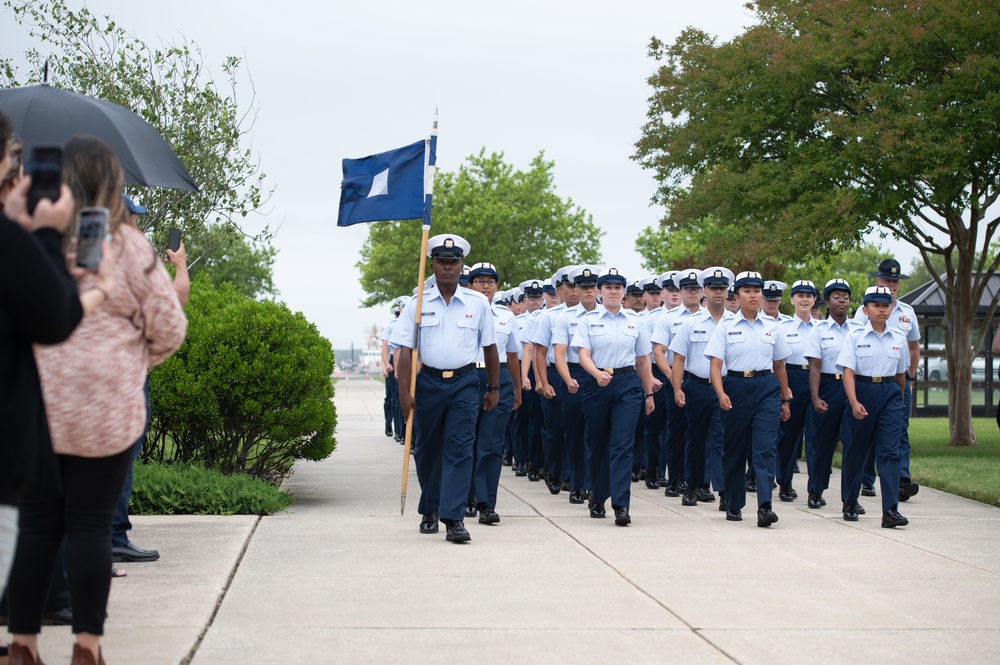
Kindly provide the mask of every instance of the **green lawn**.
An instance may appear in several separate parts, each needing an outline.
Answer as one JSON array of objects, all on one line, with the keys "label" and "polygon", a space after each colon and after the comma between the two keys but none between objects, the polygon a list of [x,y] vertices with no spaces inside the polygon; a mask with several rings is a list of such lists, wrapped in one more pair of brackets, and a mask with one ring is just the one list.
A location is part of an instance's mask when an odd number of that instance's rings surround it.
[{"label": "green lawn", "polygon": [[[1000,507],[1000,433],[995,418],[974,418],[975,432],[979,443],[977,447],[949,447],[948,418],[912,418],[909,427],[909,435],[911,446],[911,474],[913,479],[920,484]],[[840,468],[840,452],[835,455],[834,465]]]}]

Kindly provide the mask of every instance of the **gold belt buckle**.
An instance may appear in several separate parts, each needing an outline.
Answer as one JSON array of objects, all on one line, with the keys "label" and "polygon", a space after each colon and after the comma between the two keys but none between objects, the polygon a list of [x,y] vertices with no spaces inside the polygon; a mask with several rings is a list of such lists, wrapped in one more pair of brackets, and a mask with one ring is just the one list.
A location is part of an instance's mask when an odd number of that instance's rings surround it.
[{"label": "gold belt buckle", "polygon": [[442,371],[441,376],[442,378],[447,379],[453,378],[455,373],[453,370],[445,370],[447,371]]},{"label": "gold belt buckle", "polygon": [[840,373],[836,373],[834,376],[835,380],[842,380],[843,375]]},{"label": "gold belt buckle", "polygon": [[614,374],[614,368],[604,368],[604,371],[609,374],[612,375]]},{"label": "gold belt buckle", "polygon": [[877,384],[882,383],[882,377],[880,376],[874,376],[872,377],[871,378],[871,382]]},{"label": "gold belt buckle", "polygon": [[753,378],[755,374],[755,370],[745,370],[747,371],[743,371],[743,378]]}]

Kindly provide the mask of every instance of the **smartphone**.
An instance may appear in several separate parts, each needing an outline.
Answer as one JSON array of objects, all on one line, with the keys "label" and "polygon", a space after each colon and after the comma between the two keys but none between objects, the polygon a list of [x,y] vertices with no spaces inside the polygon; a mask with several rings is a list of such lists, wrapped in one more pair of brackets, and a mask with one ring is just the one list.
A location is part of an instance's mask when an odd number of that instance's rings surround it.
[{"label": "smartphone", "polygon": [[76,264],[77,266],[90,269],[97,269],[102,257],[102,243],[107,233],[109,212],[107,208],[88,207],[81,210],[78,218]]},{"label": "smartphone", "polygon": [[173,229],[169,231],[168,242],[167,248],[171,251],[175,252],[179,249],[181,240],[181,231],[178,229]]},{"label": "smartphone", "polygon": [[40,147],[33,147],[30,173],[31,177],[31,183],[28,193],[27,204],[28,214],[33,215],[38,202],[43,198],[47,198],[53,202],[57,200],[60,192],[63,155],[61,147],[55,146]]}]

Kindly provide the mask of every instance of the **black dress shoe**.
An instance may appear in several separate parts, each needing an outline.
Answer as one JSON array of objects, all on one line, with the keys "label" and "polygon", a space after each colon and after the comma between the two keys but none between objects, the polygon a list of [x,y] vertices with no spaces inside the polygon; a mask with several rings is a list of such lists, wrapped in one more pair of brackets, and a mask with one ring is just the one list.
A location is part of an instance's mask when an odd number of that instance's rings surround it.
[{"label": "black dress shoe", "polygon": [[778,516],[774,513],[769,504],[765,504],[759,508],[757,512],[757,527],[768,527],[778,521]]},{"label": "black dress shoe", "polygon": [[457,543],[467,542],[471,540],[471,537],[469,533],[466,529],[462,521],[449,521],[446,524],[446,541]]},{"label": "black dress shoe", "polygon": [[525,464],[517,464],[515,470],[515,477],[523,477],[527,475],[527,470]]},{"label": "black dress shoe", "polygon": [[430,513],[425,515],[424,515],[420,525],[420,533],[425,534],[436,534],[439,530],[439,512],[435,510]]},{"label": "black dress shoe", "polygon": [[719,491],[719,511],[727,511],[727,504],[725,496],[724,491]]},{"label": "black dress shoe", "polygon": [[793,473],[800,473],[800,470],[798,462],[795,462],[793,466]]},{"label": "black dress shoe", "polygon": [[779,492],[778,497],[783,502],[790,502],[794,501],[794,497],[792,495],[790,486],[783,486]]},{"label": "black dress shoe", "polygon": [[682,495],[678,490],[676,481],[668,481],[665,487],[664,495],[668,497],[678,497]]},{"label": "black dress shoe", "polygon": [[585,501],[583,494],[581,490],[573,490],[569,495],[569,503],[574,504],[583,504]]},{"label": "black dress shoe", "polygon": [[385,429],[385,434],[388,438],[393,436],[393,432],[391,426],[387,426]]},{"label": "black dress shoe", "polygon": [[858,515],[864,515],[866,514],[866,510],[864,508],[859,502],[855,501],[854,508]]},{"label": "black dress shoe", "polygon": [[906,479],[905,481],[901,482],[898,496],[900,501],[906,501],[911,497],[916,495],[919,491],[919,485],[915,482]]},{"label": "black dress shoe", "polygon": [[631,483],[635,483],[639,482],[640,478],[640,473],[637,471],[633,471],[631,477]]},{"label": "black dress shoe", "polygon": [[798,494],[796,490],[792,487],[791,489],[790,487],[790,492],[793,499],[797,499],[798,498]]},{"label": "black dress shoe", "polygon": [[620,506],[616,507],[613,507],[615,514],[615,524],[618,526],[627,526],[631,521],[627,508]]},{"label": "black dress shoe", "polygon": [[694,490],[696,498],[700,502],[715,502],[716,498],[714,494],[706,487],[699,487]]},{"label": "black dress shoe", "polygon": [[512,465],[512,461],[510,455],[506,453],[503,453],[502,458],[502,465],[505,466],[510,466]]},{"label": "black dress shoe", "polygon": [[563,491],[570,492],[572,491],[572,487],[571,483],[567,480],[563,480],[562,483],[561,488]]},{"label": "black dress shoe", "polygon": [[535,470],[529,470],[527,474],[528,480],[532,482],[536,482],[540,481],[539,473]]},{"label": "black dress shoe", "polygon": [[860,492],[861,496],[870,497],[876,496],[876,492],[872,484],[863,483]]},{"label": "black dress shoe", "polygon": [[477,514],[477,505],[474,499],[468,502],[465,508],[464,513],[466,517],[475,517]]},{"label": "black dress shoe", "polygon": [[844,503],[842,508],[843,514],[843,520],[851,522],[857,522],[859,519],[859,515],[856,509],[856,504],[850,504]]},{"label": "black dress shoe", "polygon": [[675,488],[679,494],[682,494],[688,490],[688,485],[686,481],[682,479],[677,479],[679,480],[674,481]]},{"label": "black dress shoe", "polygon": [[726,514],[726,521],[742,521],[742,515],[740,509],[727,509]]},{"label": "black dress shoe", "polygon": [[813,509],[819,509],[822,507],[821,498],[816,495],[810,495],[807,502],[808,508]]},{"label": "black dress shoe", "polygon": [[480,524],[485,524],[490,525],[498,523],[500,520],[500,516],[491,508],[485,504],[480,504],[478,507],[478,520]]},{"label": "black dress shoe", "polygon": [[645,482],[645,486],[649,489],[654,490],[659,490],[659,481],[651,479],[647,479]]},{"label": "black dress shoe", "polygon": [[589,505],[590,514],[591,518],[605,518],[606,514],[604,503],[596,504],[592,502]]},{"label": "black dress shoe", "polygon": [[666,478],[661,476],[658,480],[659,486],[661,488],[665,488],[668,486],[669,482]]},{"label": "black dress shoe", "polygon": [[818,496],[820,503],[821,506],[825,507],[827,504],[826,500],[821,496],[823,495],[818,495]]},{"label": "black dress shoe", "polygon": [[646,469],[640,467],[639,472],[639,480],[644,480],[647,478],[647,474]]},{"label": "black dress shoe", "polygon": [[756,493],[757,489],[757,483],[753,480],[747,480],[746,483],[746,493]]},{"label": "black dress shoe", "polygon": [[45,614],[42,619],[42,625],[49,626],[55,626],[72,625],[73,621],[73,614],[71,609],[67,607],[52,613]]},{"label": "black dress shoe", "polygon": [[136,546],[128,541],[124,547],[112,547],[112,561],[117,563],[122,562],[151,562],[159,559],[159,552],[155,550],[144,550]]},{"label": "black dress shoe", "polygon": [[698,502],[696,494],[692,491],[688,491],[683,495],[681,503],[682,506],[696,506]]},{"label": "black dress shoe", "polygon": [[557,495],[561,492],[562,486],[561,480],[548,477],[546,479],[546,485],[551,494]]},{"label": "black dress shoe", "polygon": [[908,525],[908,519],[901,515],[896,509],[893,508],[883,513],[881,525],[884,528],[893,528]]}]

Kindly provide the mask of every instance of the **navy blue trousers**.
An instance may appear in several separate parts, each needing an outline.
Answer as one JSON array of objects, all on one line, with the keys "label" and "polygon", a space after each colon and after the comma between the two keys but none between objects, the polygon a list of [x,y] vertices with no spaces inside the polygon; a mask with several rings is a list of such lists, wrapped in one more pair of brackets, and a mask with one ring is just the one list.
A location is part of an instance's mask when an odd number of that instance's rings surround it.
[{"label": "navy blue trousers", "polygon": [[528,463],[536,470],[542,469],[545,465],[543,438],[544,418],[541,404],[547,400],[538,393],[533,390],[538,385],[535,376],[535,369],[533,365],[529,369],[529,377],[532,387],[530,394],[530,412],[527,429],[528,435]]},{"label": "navy blue trousers", "polygon": [[413,454],[421,490],[418,512],[426,515],[438,508],[442,520],[462,521],[471,483],[476,422],[481,405],[477,372],[469,372],[451,379],[435,378],[424,371],[417,375],[416,391],[417,417],[413,425],[419,430],[419,444]]},{"label": "navy blue trousers", "polygon": [[780,486],[791,486],[794,473],[794,466],[798,458],[804,431],[813,409],[809,384],[809,371],[805,370],[788,368],[787,372],[789,388],[793,396],[790,405],[790,417],[787,421],[781,422],[779,427],[780,431],[778,446],[777,480]]},{"label": "navy blue trousers", "polygon": [[724,489],[721,458],[722,446],[722,429],[717,397],[712,386],[689,379],[684,380],[682,386],[686,399],[685,408],[687,425],[685,436],[685,470],[684,477],[689,487],[707,486],[709,479],[713,482],[716,490]]},{"label": "navy blue trousers", "polygon": [[[809,495],[820,495],[828,488],[833,459],[839,439],[843,440],[845,451],[850,442],[851,422],[853,418],[842,381],[830,378],[820,378],[819,397],[828,404],[827,413],[813,413],[815,435],[805,443],[809,478],[807,486]],[[844,476],[842,474],[842,494]]]},{"label": "navy blue trousers", "polygon": [[639,405],[643,395],[640,378],[635,372],[626,374],[615,374],[607,386],[601,387],[589,374],[582,386],[583,396],[583,407],[586,413],[586,438],[588,450],[588,466],[592,486],[591,502],[601,504],[610,498],[613,506],[629,507],[634,436]]},{"label": "navy blue trousers", "polygon": [[143,432],[132,446],[132,461],[127,470],[122,491],[117,502],[111,528],[111,547],[124,547],[129,543],[128,532],[132,527],[129,517],[129,507],[134,478],[134,462],[140,455],[146,438],[146,434],[151,418],[150,391],[150,383],[148,374],[144,386],[144,392],[146,408],[146,419]]},{"label": "navy blue trousers", "polygon": [[557,394],[551,399],[541,398],[542,411],[544,420],[543,435],[543,442],[546,472],[549,479],[554,482],[564,478],[564,464],[566,447],[565,436],[565,424],[560,393],[564,389],[563,382],[554,366],[547,368],[548,381]]},{"label": "navy blue trousers", "polygon": [[394,410],[393,406],[394,402],[398,400],[398,382],[391,369],[385,378],[385,396],[383,405],[385,426],[385,431],[393,431],[394,423]]},{"label": "navy blue trousers", "polygon": [[673,401],[671,384],[654,364],[653,374],[654,378],[662,382],[663,386],[660,390],[653,393],[653,397],[655,409],[651,414],[646,415],[644,401],[640,405],[640,420],[644,420],[643,445],[646,455],[647,478],[659,478],[665,476],[664,448],[666,437],[667,400]]},{"label": "navy blue trousers", "polygon": [[[477,503],[486,503],[495,510],[498,485],[502,467],[502,455],[507,424],[513,407],[514,393],[511,376],[506,368],[501,368],[500,375],[498,404],[491,411],[480,411],[476,437],[473,487]],[[485,394],[488,383],[486,369],[478,369],[480,394]]]},{"label": "navy blue trousers", "polygon": [[856,382],[856,393],[858,400],[868,412],[868,416],[860,420],[851,417],[851,440],[844,450],[842,470],[844,478],[842,490],[844,503],[852,503],[859,498],[866,460],[873,454],[878,467],[883,511],[897,507],[900,477],[900,434],[904,424],[903,411],[903,398],[898,384],[894,380],[878,384]]},{"label": "navy blue trousers", "polygon": [[772,375],[754,378],[747,378],[727,376],[723,378],[723,387],[734,407],[728,411],[719,410],[723,428],[723,463],[724,481],[727,504],[730,509],[742,509],[746,503],[745,470],[749,453],[756,476],[758,507],[772,502],[772,485],[775,474],[776,440],[780,419],[781,406],[778,380]]},{"label": "navy blue trousers", "polygon": [[[637,414],[636,424],[633,441],[633,472],[642,467],[649,469],[648,460],[647,448],[645,444],[645,425],[647,417],[643,408],[640,408]],[[654,474],[650,473],[646,478],[655,478]]]},{"label": "navy blue trousers", "polygon": [[591,487],[588,481],[586,464],[585,419],[582,398],[582,387],[589,376],[581,367],[571,367],[569,371],[572,378],[576,380],[580,387],[575,394],[569,392],[565,383],[561,381],[559,397],[562,402],[565,430],[566,457],[564,478],[569,481],[574,490],[580,490]]},{"label": "navy blue trousers", "polygon": [[[912,386],[907,374],[905,378],[906,389],[903,398],[904,402],[903,425],[900,435],[899,448],[900,480],[910,480],[910,444],[908,434],[908,430],[912,397]],[[870,485],[874,485],[876,474],[876,455],[874,448],[866,462],[863,478],[863,482]]]},{"label": "navy blue trousers", "polygon": [[[685,455],[687,420],[685,410],[678,406],[672,398],[665,401],[666,410],[666,434],[665,453],[661,463],[666,465],[666,476],[670,482],[682,480],[685,474]],[[660,475],[664,476],[664,471],[661,466]]]}]

